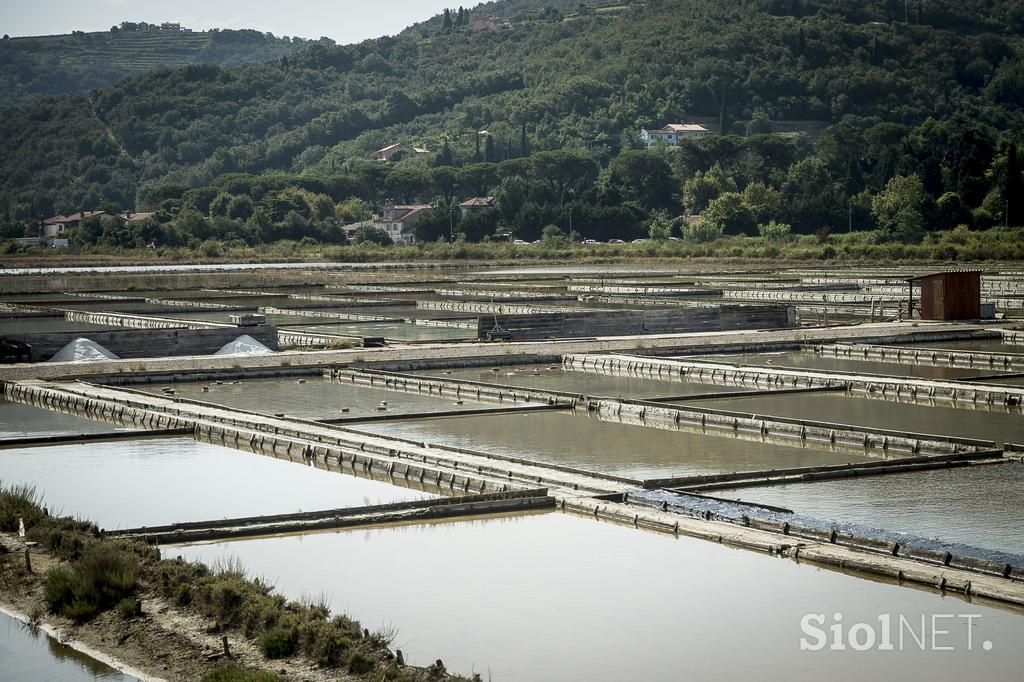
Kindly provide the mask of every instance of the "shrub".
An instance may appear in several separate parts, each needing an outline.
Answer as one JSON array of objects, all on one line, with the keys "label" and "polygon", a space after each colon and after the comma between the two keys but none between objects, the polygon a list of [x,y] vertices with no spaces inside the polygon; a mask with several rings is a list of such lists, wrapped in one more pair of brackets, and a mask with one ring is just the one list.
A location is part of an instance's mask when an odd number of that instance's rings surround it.
[{"label": "shrub", "polygon": [[275,627],[264,634],[260,641],[260,648],[264,656],[270,659],[277,659],[289,657],[295,652],[297,641],[296,633],[293,628],[287,627]]},{"label": "shrub", "polygon": [[129,597],[121,600],[117,605],[116,609],[119,615],[126,619],[130,619],[141,615],[141,605],[138,600]]},{"label": "shrub", "polygon": [[757,229],[761,237],[767,240],[779,242],[788,240],[792,237],[791,230],[791,225],[784,223],[780,223],[772,220],[765,224],[760,224]]},{"label": "shrub", "polygon": [[354,674],[364,674],[373,670],[375,666],[375,662],[371,656],[365,651],[360,648],[355,648],[350,651],[347,661],[347,667],[348,671]]},{"label": "shrub", "polygon": [[80,560],[66,567],[59,567],[49,572],[44,591],[44,597],[50,610],[79,622],[88,620],[104,610],[120,602],[134,593],[139,569],[138,560],[133,554],[118,547],[107,545],[96,545],[87,549]]},{"label": "shrub", "polygon": [[18,530],[19,524],[19,519],[24,519],[26,526],[34,525],[37,520],[43,516],[39,508],[40,500],[34,487],[29,485],[16,485],[14,486],[0,488],[0,531],[7,532],[14,532]]},{"label": "shrub", "polygon": [[230,664],[220,665],[207,673],[202,678],[202,682],[278,682],[283,678],[270,672],[257,671],[253,671],[236,664]]},{"label": "shrub", "polygon": [[684,239],[689,242],[698,243],[708,243],[720,238],[723,236],[723,228],[718,224],[704,220],[700,220],[694,223],[687,224],[682,227],[682,234]]}]

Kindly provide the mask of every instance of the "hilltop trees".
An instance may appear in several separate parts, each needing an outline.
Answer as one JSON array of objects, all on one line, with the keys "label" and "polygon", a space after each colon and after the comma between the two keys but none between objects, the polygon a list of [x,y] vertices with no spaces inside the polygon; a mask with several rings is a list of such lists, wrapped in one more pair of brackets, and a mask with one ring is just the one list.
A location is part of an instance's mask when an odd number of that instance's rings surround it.
[{"label": "hilltop trees", "polygon": [[[513,22],[490,30],[462,30],[471,14],[462,7],[394,36],[347,46],[314,45],[264,63],[233,68],[198,65],[141,75],[78,97],[56,98],[5,112],[0,119],[0,214],[23,227],[43,215],[93,208],[106,199],[139,210],[159,210],[161,224],[191,225],[202,235],[256,242],[304,233],[320,240],[338,240],[340,225],[365,219],[390,203],[428,203],[439,207],[424,233],[448,235],[450,209],[471,196],[495,196],[494,222],[531,241],[549,224],[604,239],[645,235],[654,213],[704,215],[708,232],[753,234],[757,225],[788,224],[796,235],[831,229],[884,229],[888,235],[921,235],[924,230],[961,224],[983,228],[1002,221],[1008,205],[1011,224],[1024,220],[1021,147],[1024,124],[1017,91],[1024,33],[1006,2],[933,0],[906,25],[888,4],[821,0],[700,3],[695,0],[661,0],[624,6],[619,13],[577,11],[570,2],[552,3],[555,11],[514,16],[521,4],[493,4],[487,11]],[[718,121],[716,134],[672,148],[640,149],[639,127],[686,120]],[[431,150],[389,164],[375,161],[373,151],[395,142]],[[912,196],[913,210],[904,213],[893,196]],[[483,226],[467,224],[463,234],[488,236]],[[9,70],[23,75],[14,56]]]}]

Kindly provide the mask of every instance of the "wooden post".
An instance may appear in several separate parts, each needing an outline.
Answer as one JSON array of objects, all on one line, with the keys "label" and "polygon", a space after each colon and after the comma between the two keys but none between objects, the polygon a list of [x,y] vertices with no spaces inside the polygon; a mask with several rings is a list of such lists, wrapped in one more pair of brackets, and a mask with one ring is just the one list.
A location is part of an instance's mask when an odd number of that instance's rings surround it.
[{"label": "wooden post", "polygon": [[32,569],[30,553],[28,547],[24,551],[25,566],[28,573],[32,573]]},{"label": "wooden post", "polygon": [[223,654],[225,658],[231,658],[231,654],[229,649],[228,638],[226,635],[222,636]]}]

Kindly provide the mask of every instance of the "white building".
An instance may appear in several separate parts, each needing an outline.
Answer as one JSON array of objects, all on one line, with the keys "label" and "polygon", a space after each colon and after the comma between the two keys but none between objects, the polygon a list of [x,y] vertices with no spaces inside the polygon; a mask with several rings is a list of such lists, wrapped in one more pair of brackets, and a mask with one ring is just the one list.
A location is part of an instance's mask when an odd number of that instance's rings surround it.
[{"label": "white building", "polygon": [[702,139],[711,133],[704,126],[697,124],[677,123],[679,124],[669,124],[660,129],[643,129],[641,133],[641,139],[647,147],[652,147],[660,141],[664,141],[670,146],[677,146],[686,140]]},{"label": "white building", "polygon": [[354,239],[361,227],[375,228],[384,231],[391,239],[393,243],[400,245],[411,245],[415,243],[415,234],[414,227],[417,220],[432,209],[432,205],[393,205],[384,208],[380,216],[371,220],[362,221],[344,226],[346,237],[350,240]]}]

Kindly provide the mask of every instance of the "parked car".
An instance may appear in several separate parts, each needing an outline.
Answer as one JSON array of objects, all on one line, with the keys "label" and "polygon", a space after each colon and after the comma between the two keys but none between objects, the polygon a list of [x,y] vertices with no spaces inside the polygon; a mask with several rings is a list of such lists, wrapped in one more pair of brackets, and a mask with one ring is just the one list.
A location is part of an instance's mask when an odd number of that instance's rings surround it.
[{"label": "parked car", "polygon": [[596,240],[592,239],[586,239],[581,242],[582,245],[590,246],[593,245],[597,245],[598,243]]},{"label": "parked car", "polygon": [[607,243],[610,244],[623,244],[626,242],[620,239],[609,239]]},{"label": "parked car", "polygon": [[527,245],[530,243],[521,239],[515,239],[513,242],[514,245]]},{"label": "parked car", "polygon": [[640,244],[645,243],[650,240],[646,238],[639,238],[632,240],[631,244]]}]

